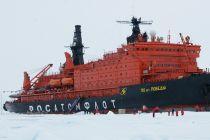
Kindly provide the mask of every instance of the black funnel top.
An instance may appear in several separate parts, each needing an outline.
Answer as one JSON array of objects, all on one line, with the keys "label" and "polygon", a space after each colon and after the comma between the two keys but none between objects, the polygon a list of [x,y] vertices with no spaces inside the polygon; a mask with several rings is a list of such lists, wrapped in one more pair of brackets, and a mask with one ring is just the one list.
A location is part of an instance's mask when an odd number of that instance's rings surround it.
[{"label": "black funnel top", "polygon": [[74,34],[73,43],[71,46],[71,48],[73,55],[73,61],[74,65],[79,65],[84,64],[83,53],[84,55],[83,50],[84,47],[82,43],[81,30],[81,25],[75,25],[75,30]]}]

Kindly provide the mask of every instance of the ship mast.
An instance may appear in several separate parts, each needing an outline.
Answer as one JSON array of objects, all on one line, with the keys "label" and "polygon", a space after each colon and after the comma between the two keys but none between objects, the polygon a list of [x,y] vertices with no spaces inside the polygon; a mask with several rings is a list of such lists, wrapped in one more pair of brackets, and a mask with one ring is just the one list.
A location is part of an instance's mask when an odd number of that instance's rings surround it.
[{"label": "ship mast", "polygon": [[143,41],[147,42],[148,36],[146,32],[142,34],[141,35],[141,31],[139,27],[140,24],[145,25],[151,25],[152,23],[152,21],[142,21],[141,18],[138,19],[134,17],[130,20],[132,21],[117,21],[118,23],[125,24],[131,24],[133,28],[132,27],[132,32],[131,36],[127,37],[127,44],[133,43],[137,41],[140,35],[142,37]]}]

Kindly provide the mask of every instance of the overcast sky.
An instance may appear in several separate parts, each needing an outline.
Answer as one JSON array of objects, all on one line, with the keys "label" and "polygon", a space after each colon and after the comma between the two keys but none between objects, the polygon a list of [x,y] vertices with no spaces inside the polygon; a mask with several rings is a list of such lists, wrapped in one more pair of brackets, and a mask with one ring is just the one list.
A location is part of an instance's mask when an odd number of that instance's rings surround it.
[{"label": "overcast sky", "polygon": [[52,63],[57,67],[60,62],[64,63],[64,52],[69,50],[63,47],[72,43],[74,29],[74,25],[78,24],[82,25],[82,35],[84,45],[89,48],[85,50],[85,61],[101,58],[104,52],[113,51],[122,44],[126,42],[126,36],[131,35],[131,26],[116,23],[116,20],[130,20],[132,16],[141,17],[145,20],[152,20],[155,22],[150,26],[141,26],[142,30],[147,32],[156,31],[159,36],[166,38],[169,28],[172,35],[172,39],[175,43],[181,41],[177,33],[181,32],[185,35],[189,35],[194,43],[202,45],[201,56],[198,61],[200,67],[210,67],[210,15],[210,4],[209,0],[123,0],[64,0],[0,0],[0,62],[1,66],[0,73],[0,90],[16,90],[22,87],[23,71],[28,71],[33,74],[39,72],[43,66]]}]

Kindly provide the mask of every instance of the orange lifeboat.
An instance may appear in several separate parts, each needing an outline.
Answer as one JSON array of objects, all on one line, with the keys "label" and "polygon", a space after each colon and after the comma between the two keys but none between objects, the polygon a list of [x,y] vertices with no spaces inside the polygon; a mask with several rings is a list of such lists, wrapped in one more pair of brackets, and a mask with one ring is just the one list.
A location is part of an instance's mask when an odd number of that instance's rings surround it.
[{"label": "orange lifeboat", "polygon": [[65,86],[68,85],[73,85],[73,78],[62,78],[61,83],[63,83],[61,84]]},{"label": "orange lifeboat", "polygon": [[53,87],[60,87],[61,85],[61,80],[59,79],[51,79],[49,83],[50,86]]}]

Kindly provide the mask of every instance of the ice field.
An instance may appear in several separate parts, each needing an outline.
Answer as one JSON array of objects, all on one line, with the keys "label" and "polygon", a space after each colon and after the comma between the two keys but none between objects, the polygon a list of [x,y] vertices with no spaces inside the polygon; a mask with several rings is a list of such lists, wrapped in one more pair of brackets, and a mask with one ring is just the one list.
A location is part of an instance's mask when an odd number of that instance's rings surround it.
[{"label": "ice field", "polygon": [[185,112],[185,116],[170,116],[166,113],[157,113],[155,118],[153,118],[151,113],[147,114],[123,114],[125,115],[119,114],[118,115],[110,113],[106,115],[94,115],[90,114],[86,115],[82,114],[83,113],[72,115],[23,115],[19,114],[7,113],[3,112],[0,116],[0,140],[68,140],[135,140],[210,140],[210,113],[204,112]]}]

